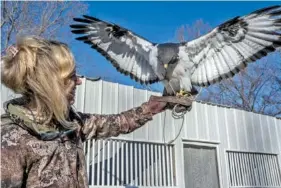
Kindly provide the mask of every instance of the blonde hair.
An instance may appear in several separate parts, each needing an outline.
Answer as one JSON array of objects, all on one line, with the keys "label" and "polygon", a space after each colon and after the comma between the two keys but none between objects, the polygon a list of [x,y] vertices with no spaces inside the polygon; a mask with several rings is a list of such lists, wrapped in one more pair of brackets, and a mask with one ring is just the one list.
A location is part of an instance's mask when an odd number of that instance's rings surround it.
[{"label": "blonde hair", "polygon": [[2,58],[1,80],[3,84],[17,93],[21,94],[29,100],[35,103],[36,107],[36,111],[46,117],[45,123],[49,123],[53,117],[65,128],[71,128],[74,126],[69,122],[67,121],[69,110],[69,106],[65,91],[66,78],[75,70],[75,64],[73,56],[66,44],[55,41],[47,40],[37,37],[22,37],[17,40],[16,47],[18,51],[15,55],[8,54]]}]

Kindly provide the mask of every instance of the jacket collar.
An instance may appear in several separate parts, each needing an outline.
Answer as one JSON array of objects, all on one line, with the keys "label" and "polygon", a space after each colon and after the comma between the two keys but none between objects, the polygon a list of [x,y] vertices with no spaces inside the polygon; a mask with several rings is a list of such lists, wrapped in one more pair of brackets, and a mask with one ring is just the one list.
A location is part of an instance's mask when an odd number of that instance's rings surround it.
[{"label": "jacket collar", "polygon": [[12,121],[17,124],[24,129],[31,133],[31,134],[36,136],[43,140],[52,140],[56,138],[65,136],[66,135],[71,134],[76,131],[76,129],[72,130],[68,130],[62,129],[60,125],[53,122],[53,121],[47,124],[43,123],[45,119],[34,111],[31,110],[24,107],[24,104],[26,104],[26,100],[23,98],[17,98],[9,101],[5,102],[3,107],[4,107],[5,112],[9,115]]}]

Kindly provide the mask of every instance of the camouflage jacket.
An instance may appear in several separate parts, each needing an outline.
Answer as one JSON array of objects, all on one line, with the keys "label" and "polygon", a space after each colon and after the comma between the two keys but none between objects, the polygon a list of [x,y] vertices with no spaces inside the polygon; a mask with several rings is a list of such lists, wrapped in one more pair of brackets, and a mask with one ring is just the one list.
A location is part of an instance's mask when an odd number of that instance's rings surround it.
[{"label": "camouflage jacket", "polygon": [[[44,188],[49,187],[64,188],[81,188],[88,187],[85,159],[82,145],[84,140],[91,139],[95,139],[109,137],[129,133],[143,125],[148,121],[152,119],[152,114],[145,110],[148,104],[146,102],[140,106],[116,115],[100,115],[80,113],[75,113],[73,110],[70,115],[71,121],[76,123],[80,128],[71,133],[62,135],[49,140],[42,139],[38,133],[30,130],[28,125],[31,121],[27,111],[22,106],[15,104],[9,103],[5,109],[6,113],[1,116],[1,188],[16,187]],[[36,119],[37,123],[41,121]],[[47,127],[55,127],[47,125]]]}]

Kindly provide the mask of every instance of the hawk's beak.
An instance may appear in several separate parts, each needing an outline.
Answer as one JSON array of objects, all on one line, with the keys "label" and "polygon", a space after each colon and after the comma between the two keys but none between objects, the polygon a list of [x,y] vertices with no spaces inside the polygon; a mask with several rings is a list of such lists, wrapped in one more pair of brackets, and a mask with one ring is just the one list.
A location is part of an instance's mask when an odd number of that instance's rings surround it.
[{"label": "hawk's beak", "polygon": [[168,64],[164,64],[164,68],[167,69],[168,68]]}]

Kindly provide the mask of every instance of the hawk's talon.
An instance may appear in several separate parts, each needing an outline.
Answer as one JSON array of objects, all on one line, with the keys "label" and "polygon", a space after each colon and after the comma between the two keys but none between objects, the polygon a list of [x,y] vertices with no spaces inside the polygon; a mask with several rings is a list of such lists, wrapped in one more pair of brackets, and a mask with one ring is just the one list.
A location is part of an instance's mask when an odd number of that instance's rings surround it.
[{"label": "hawk's talon", "polygon": [[194,96],[189,92],[185,91],[181,89],[179,92],[176,92],[176,96],[180,98],[186,98],[192,100],[194,100]]},{"label": "hawk's talon", "polygon": [[182,89],[180,91],[176,93],[176,96],[179,97],[185,97],[190,96],[190,93],[187,92]]}]

